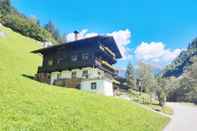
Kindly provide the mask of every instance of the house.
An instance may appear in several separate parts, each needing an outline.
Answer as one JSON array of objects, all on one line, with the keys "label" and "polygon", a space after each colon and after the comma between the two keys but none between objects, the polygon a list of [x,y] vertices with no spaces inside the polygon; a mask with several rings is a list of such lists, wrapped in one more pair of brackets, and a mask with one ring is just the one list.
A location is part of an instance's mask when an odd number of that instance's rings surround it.
[{"label": "house", "polygon": [[113,96],[115,92],[116,84],[118,83],[114,78],[117,74],[117,70],[111,65],[115,64],[117,59],[121,58],[121,54],[112,36],[96,36],[88,38],[78,40],[78,34],[79,33],[75,32],[75,41],[65,43],[57,45],[52,46],[45,48],[32,51],[32,53],[38,53],[42,55],[43,59],[42,66],[38,67],[38,70],[36,76],[37,80],[47,83],[61,86],[77,88],[81,90],[94,92],[105,95],[109,96]]}]

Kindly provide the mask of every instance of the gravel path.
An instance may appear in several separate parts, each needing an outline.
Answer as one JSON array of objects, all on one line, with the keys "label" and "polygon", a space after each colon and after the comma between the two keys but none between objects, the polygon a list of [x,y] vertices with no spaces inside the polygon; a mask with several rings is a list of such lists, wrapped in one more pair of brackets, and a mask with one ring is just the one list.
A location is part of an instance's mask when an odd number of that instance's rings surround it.
[{"label": "gravel path", "polygon": [[173,108],[174,112],[174,113],[170,122],[164,130],[165,131],[197,131],[197,106],[193,106],[188,104],[180,103],[168,103],[169,106]]}]

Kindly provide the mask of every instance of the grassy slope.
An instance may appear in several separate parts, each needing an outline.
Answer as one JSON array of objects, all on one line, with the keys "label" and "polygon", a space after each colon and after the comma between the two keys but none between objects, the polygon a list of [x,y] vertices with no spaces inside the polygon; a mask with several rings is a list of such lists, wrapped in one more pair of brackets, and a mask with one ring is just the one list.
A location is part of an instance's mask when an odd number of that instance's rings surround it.
[{"label": "grassy slope", "polygon": [[0,29],[8,33],[5,38],[0,38],[0,130],[7,130],[15,129],[20,130],[50,130],[54,131],[58,130],[77,131],[120,131],[160,131],[169,119],[159,115],[145,110],[130,102],[109,97],[100,96],[75,90],[62,88],[51,86],[34,81],[22,76],[22,74],[30,75],[34,75],[38,66],[41,62],[41,57],[28,53],[32,50],[39,48],[38,44],[33,40],[26,38],[4,27]]}]

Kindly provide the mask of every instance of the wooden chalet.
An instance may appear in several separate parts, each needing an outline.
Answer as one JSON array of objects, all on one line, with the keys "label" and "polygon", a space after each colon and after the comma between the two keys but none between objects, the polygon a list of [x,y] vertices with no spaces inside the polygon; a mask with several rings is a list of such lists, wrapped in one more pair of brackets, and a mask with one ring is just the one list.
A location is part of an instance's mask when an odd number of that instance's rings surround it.
[{"label": "wooden chalet", "polygon": [[42,66],[38,66],[38,71],[36,77],[39,81],[57,85],[80,88],[80,89],[90,91],[97,92],[106,95],[113,95],[114,90],[113,87],[113,83],[117,83],[116,82],[113,77],[117,75],[117,70],[111,65],[115,64],[117,59],[121,58],[121,54],[119,50],[113,37],[109,36],[98,36],[77,40],[77,32],[75,32],[75,41],[65,43],[45,48],[32,51],[32,53],[38,53],[42,55],[43,59]]}]

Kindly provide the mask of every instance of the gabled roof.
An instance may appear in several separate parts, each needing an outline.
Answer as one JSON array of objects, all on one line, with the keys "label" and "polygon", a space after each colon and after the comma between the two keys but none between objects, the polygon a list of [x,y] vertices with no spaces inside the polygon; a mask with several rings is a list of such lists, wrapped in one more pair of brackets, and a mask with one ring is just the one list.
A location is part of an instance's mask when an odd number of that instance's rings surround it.
[{"label": "gabled roof", "polygon": [[115,53],[116,57],[116,58],[120,58],[122,57],[119,49],[118,48],[116,43],[113,37],[111,36],[96,36],[88,38],[87,38],[74,41],[68,42],[61,44],[56,45],[45,48],[39,49],[31,52],[34,53],[39,53],[43,54],[49,52],[47,51],[52,51],[62,47],[68,48],[71,47],[78,47],[76,46],[81,47],[86,45],[93,44],[98,45],[102,43],[102,45],[106,46]]}]

